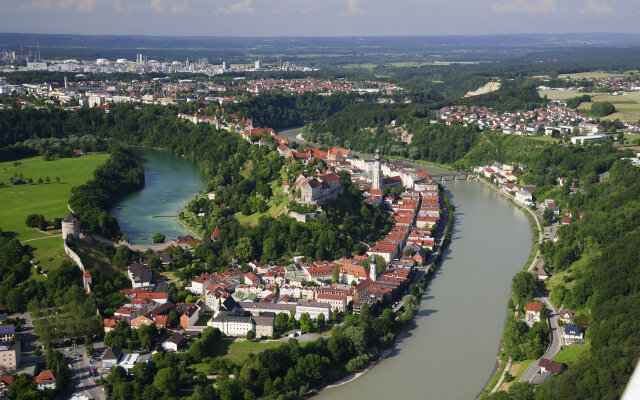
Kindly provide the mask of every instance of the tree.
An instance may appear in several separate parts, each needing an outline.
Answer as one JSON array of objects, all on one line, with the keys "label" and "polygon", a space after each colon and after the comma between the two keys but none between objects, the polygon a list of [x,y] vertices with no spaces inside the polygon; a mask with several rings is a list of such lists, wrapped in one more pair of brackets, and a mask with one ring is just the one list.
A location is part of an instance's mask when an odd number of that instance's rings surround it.
[{"label": "tree", "polygon": [[256,335],[254,330],[249,330],[246,335],[247,342],[248,341],[253,341],[255,339]]},{"label": "tree", "polygon": [[313,323],[308,313],[303,313],[300,317],[300,327],[303,332],[312,332],[313,330]]},{"label": "tree", "polygon": [[243,262],[247,262],[254,259],[255,250],[252,241],[249,237],[243,237],[239,239],[238,244],[235,249],[235,253],[239,260]]},{"label": "tree", "polygon": [[340,279],[339,265],[335,265],[333,270],[332,277],[332,282],[335,283],[339,283]]},{"label": "tree", "polygon": [[316,322],[318,329],[318,330],[323,331],[326,325],[325,315],[322,313],[321,313],[317,316],[316,321]]},{"label": "tree", "polygon": [[535,292],[537,285],[535,278],[532,274],[524,270],[520,270],[512,279],[512,290],[514,297],[518,300],[527,300],[532,298]]},{"label": "tree", "polygon": [[162,233],[158,232],[153,235],[153,243],[164,243],[166,238]]},{"label": "tree", "polygon": [[147,267],[151,270],[154,271],[158,270],[162,267],[162,263],[159,257],[157,256],[152,256],[148,261]]},{"label": "tree", "polygon": [[551,224],[551,223],[555,216],[554,212],[550,208],[546,208],[543,214],[543,221],[547,224]]},{"label": "tree", "polygon": [[278,313],[275,318],[275,327],[280,330],[286,330],[288,327],[288,322],[289,316],[285,313]]},{"label": "tree", "polygon": [[154,386],[159,390],[169,395],[174,395],[178,390],[179,386],[179,378],[177,369],[171,367],[167,367],[159,370],[155,377],[153,381]]}]

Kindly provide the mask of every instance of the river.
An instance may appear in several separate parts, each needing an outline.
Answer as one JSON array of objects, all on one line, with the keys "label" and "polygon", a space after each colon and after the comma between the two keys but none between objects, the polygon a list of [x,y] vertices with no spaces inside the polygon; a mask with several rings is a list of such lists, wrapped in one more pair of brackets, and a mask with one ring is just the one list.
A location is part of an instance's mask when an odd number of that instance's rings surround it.
[{"label": "river", "polygon": [[[426,288],[414,326],[397,344],[392,354],[359,378],[344,385],[322,391],[315,400],[360,399],[473,399],[481,392],[493,373],[506,317],[511,278],[527,261],[532,246],[532,235],[529,222],[524,212],[490,189],[475,181],[452,181],[445,184],[446,193],[456,208],[452,242],[445,252],[442,265]],[[449,172],[438,168],[416,165],[432,174]],[[298,130],[277,133],[293,141]]]},{"label": "river", "polygon": [[144,188],[122,199],[110,213],[117,218],[122,232],[127,236],[132,244],[152,243],[152,235],[159,231],[169,239],[182,235],[191,234],[176,219],[179,210],[183,208],[200,192],[206,189],[206,180],[196,165],[171,153],[146,149],[142,153],[144,164],[145,184]]}]

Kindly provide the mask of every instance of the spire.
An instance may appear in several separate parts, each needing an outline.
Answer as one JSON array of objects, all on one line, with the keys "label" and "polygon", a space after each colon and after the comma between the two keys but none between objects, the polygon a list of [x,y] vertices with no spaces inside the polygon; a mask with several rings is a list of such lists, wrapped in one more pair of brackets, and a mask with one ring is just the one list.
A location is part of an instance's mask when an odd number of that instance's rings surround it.
[{"label": "spire", "polygon": [[377,267],[375,257],[375,255],[372,255],[370,260],[370,279],[375,282],[377,279]]}]

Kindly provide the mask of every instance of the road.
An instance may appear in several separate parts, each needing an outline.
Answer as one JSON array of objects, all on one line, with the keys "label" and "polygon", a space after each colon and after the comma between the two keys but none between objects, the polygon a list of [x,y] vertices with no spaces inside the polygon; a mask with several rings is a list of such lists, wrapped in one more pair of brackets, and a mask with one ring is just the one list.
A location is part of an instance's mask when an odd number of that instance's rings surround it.
[{"label": "road", "polygon": [[[551,333],[551,339],[550,344],[546,352],[542,356],[541,358],[546,358],[551,359],[556,356],[561,349],[562,343],[562,331],[558,325],[559,316],[558,312],[554,309],[547,296],[542,297],[538,297],[546,306],[549,311],[549,321]],[[532,382],[539,370],[538,364],[540,360],[539,358],[530,366],[521,378],[519,382]]]},{"label": "road", "polygon": [[19,333],[21,337],[21,345],[22,349],[21,358],[30,357],[37,346],[42,345],[37,340],[34,332],[33,321],[28,312],[23,308],[21,312],[18,315],[18,316],[22,322],[22,329]]},{"label": "road", "polygon": [[[91,399],[100,400],[106,400],[106,396],[99,385],[91,379],[92,377],[90,371],[90,367],[96,367],[100,373],[107,374],[101,367],[98,361],[92,363],[89,357],[87,357],[86,350],[84,345],[57,349],[67,356],[68,363],[71,365],[71,380],[69,390],[70,393],[80,393],[84,394]],[[94,343],[94,349],[97,351],[103,351],[105,346],[101,343]]]}]

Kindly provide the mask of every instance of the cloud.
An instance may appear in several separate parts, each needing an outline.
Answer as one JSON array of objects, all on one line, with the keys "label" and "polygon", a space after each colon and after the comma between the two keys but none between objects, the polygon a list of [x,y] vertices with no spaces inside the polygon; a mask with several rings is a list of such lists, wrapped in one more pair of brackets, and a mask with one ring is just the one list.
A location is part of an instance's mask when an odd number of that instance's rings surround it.
[{"label": "cloud", "polygon": [[589,14],[594,14],[610,16],[616,15],[614,8],[609,4],[608,0],[587,0],[587,2],[584,9],[580,10],[582,14],[588,13]]},{"label": "cloud", "polygon": [[285,15],[286,13],[285,11],[279,8],[274,6],[271,10],[270,13],[274,15]]},{"label": "cloud", "polygon": [[95,0],[60,0],[55,4],[62,9],[75,9],[78,11],[93,11],[95,7]]},{"label": "cloud", "polygon": [[551,14],[559,12],[556,4],[556,0],[504,0],[500,2],[492,4],[492,10],[497,13],[535,14]]},{"label": "cloud", "polygon": [[177,4],[173,5],[171,8],[171,12],[174,13],[179,13],[183,12],[187,9],[188,5],[188,0],[183,0]]},{"label": "cloud", "polygon": [[360,1],[362,0],[348,0],[347,9],[343,16],[347,16],[360,15],[364,14],[364,10],[360,7]]},{"label": "cloud", "polygon": [[17,8],[17,10],[21,11],[36,10],[46,10],[50,9],[52,5],[52,1],[50,0],[33,0],[33,1],[26,3],[20,4]]},{"label": "cloud", "polygon": [[251,4],[251,0],[243,0],[236,3],[232,4],[228,7],[220,7],[214,12],[217,14],[255,14],[255,8]]},{"label": "cloud", "polygon": [[151,8],[154,12],[159,13],[164,13],[165,11],[165,7],[163,1],[164,0],[151,0],[150,5]]}]

